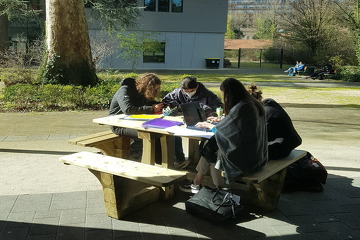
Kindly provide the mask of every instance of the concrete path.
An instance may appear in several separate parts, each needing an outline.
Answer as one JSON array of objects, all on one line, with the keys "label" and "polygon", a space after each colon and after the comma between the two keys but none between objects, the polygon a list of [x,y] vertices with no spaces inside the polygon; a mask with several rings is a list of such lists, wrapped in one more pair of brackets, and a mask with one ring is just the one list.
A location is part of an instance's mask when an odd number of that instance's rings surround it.
[{"label": "concrete path", "polygon": [[[58,162],[59,156],[85,149],[66,143],[69,138],[107,130],[108,126],[100,126],[91,122],[93,118],[105,116],[107,111],[32,113],[0,113],[0,239],[18,239],[22,240],[47,239],[266,239],[360,239],[360,143],[359,108],[315,108],[299,106],[286,108],[303,140],[303,144],[298,148],[310,151],[325,165],[329,174],[328,180],[323,193],[304,193],[282,194],[277,211],[268,213],[253,209],[245,209],[241,217],[225,226],[217,226],[189,215],[185,211],[184,201],[190,196],[178,192],[174,200],[166,202],[158,202],[122,220],[115,220],[106,216],[104,211],[101,186],[93,175],[83,168],[64,165]],[[87,149],[93,152],[97,149]]]}]

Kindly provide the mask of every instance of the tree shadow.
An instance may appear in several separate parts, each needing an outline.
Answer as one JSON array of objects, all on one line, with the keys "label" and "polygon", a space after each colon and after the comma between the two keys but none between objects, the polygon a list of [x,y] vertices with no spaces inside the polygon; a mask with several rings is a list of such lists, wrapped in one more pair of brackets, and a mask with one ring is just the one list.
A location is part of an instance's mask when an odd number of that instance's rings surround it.
[{"label": "tree shadow", "polygon": [[[330,174],[323,192],[319,193],[304,192],[282,193],[277,210],[268,212],[246,206],[237,219],[233,219],[221,224],[215,224],[188,214],[185,210],[185,201],[189,198],[188,194],[176,192],[175,198],[165,201],[159,201],[119,220],[107,217],[103,205],[102,191],[95,191],[68,193],[41,194],[33,197],[39,201],[42,197],[54,200],[55,196],[63,198],[64,209],[57,211],[71,213],[71,216],[77,216],[78,208],[68,208],[67,204],[72,201],[81,194],[87,195],[86,206],[82,210],[84,214],[84,221],[80,223],[71,223],[73,218],[69,218],[70,223],[65,224],[59,214],[58,218],[51,216],[43,219],[41,223],[35,221],[31,214],[35,215],[37,210],[29,204],[24,212],[14,211],[15,204],[22,195],[16,196],[0,196],[0,239],[18,239],[22,240],[41,239],[103,239],[187,239],[191,240],[202,239],[280,239],[360,239],[360,193],[359,189],[360,183],[360,178],[349,178]],[[347,169],[352,172],[359,169]],[[14,214],[10,219],[10,213]]]}]

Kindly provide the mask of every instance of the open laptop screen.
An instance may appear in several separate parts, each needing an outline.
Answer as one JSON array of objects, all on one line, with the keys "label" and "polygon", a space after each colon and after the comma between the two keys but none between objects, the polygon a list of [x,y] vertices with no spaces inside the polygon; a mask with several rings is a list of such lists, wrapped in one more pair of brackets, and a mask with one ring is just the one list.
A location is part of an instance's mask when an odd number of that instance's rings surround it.
[{"label": "open laptop screen", "polygon": [[180,106],[183,113],[184,121],[185,122],[187,126],[194,126],[196,123],[206,121],[206,118],[204,110],[200,107],[200,105],[198,101],[195,101],[193,102],[182,104]]}]

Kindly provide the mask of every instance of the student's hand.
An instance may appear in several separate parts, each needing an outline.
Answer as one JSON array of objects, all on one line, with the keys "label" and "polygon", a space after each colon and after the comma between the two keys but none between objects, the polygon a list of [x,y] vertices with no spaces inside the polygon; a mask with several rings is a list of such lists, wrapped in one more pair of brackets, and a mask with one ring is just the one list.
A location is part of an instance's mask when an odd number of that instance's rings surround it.
[{"label": "student's hand", "polygon": [[221,118],[219,117],[215,117],[211,116],[213,117],[208,117],[207,120],[207,122],[212,123],[216,123],[220,122]]},{"label": "student's hand", "polygon": [[164,108],[164,103],[160,102],[162,103],[157,103],[152,105],[153,109],[155,114],[160,113],[162,113],[162,109]]},{"label": "student's hand", "polygon": [[215,125],[208,122],[199,122],[194,126],[197,127],[212,129],[214,126],[215,128]]}]

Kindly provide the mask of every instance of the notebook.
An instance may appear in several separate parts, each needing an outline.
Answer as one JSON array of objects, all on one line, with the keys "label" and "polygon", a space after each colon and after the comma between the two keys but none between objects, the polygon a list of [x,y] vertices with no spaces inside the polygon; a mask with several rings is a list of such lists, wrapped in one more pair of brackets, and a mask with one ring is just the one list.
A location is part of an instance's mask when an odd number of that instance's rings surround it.
[{"label": "notebook", "polygon": [[206,128],[196,127],[195,128],[196,123],[206,121],[206,116],[204,111],[200,106],[199,102],[197,101],[183,104],[181,104],[180,107],[183,113],[183,115],[184,121],[189,129],[204,131],[211,132],[211,130]]},{"label": "notebook", "polygon": [[153,114],[136,114],[134,115],[129,115],[125,117],[124,118],[124,119],[129,120],[149,120],[153,119],[162,118],[162,115],[156,114],[157,115]]}]

